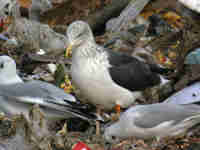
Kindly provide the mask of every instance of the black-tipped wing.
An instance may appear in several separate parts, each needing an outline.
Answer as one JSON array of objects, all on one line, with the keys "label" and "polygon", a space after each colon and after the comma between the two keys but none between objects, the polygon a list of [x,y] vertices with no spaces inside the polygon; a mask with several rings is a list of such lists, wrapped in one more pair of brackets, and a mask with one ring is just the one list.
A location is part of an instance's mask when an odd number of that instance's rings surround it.
[{"label": "black-tipped wing", "polygon": [[28,81],[30,82],[23,83],[19,83],[7,85],[0,85],[0,96],[7,97],[9,97],[9,99],[17,100],[18,102],[30,104],[38,104],[44,106],[46,105],[48,108],[48,104],[54,104],[58,106],[63,106],[70,107],[76,109],[82,110],[83,111],[91,109],[89,105],[85,105],[81,104],[79,100],[78,100],[72,95],[66,93],[61,89],[53,85],[46,82],[38,81]]},{"label": "black-tipped wing", "polygon": [[109,57],[109,63],[110,63],[112,67],[109,68],[109,72],[113,81],[119,85],[123,87],[132,91],[139,90],[143,90],[143,89],[157,84],[160,82],[160,78],[158,74],[152,70],[151,69],[151,65],[146,64],[143,62],[133,57],[125,55],[126,54],[117,53],[109,51],[108,53]]},{"label": "black-tipped wing", "polygon": [[73,116],[75,116],[91,122],[95,122],[95,120],[99,119],[94,113],[90,111],[90,108],[86,105],[80,103],[71,95],[66,93],[61,89],[51,84],[45,82],[39,81],[32,81],[24,83],[19,83],[7,85],[0,85],[0,98],[5,101],[5,107],[8,107],[8,103],[13,104],[13,107],[9,109],[15,109],[15,103],[16,104],[20,104],[16,106],[22,107],[24,104],[31,105],[37,104],[48,110],[48,109],[53,110],[54,110],[60,113],[57,114],[70,114]]}]

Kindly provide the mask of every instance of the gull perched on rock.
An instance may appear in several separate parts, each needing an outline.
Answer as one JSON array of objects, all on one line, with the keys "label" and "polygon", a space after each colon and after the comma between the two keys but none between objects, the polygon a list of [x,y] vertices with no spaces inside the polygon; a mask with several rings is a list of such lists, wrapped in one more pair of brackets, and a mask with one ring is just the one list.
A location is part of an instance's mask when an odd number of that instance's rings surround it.
[{"label": "gull perched on rock", "polygon": [[106,128],[105,129],[104,136],[108,141],[112,142],[114,138],[119,138],[123,139],[133,137],[145,139],[150,139],[156,137],[159,141],[161,138],[178,137],[182,135],[189,129],[200,122],[200,111],[199,106],[195,105],[181,105],[166,103],[156,103],[158,104],[143,105],[139,105],[130,108],[121,115],[119,121]]},{"label": "gull perched on rock", "polygon": [[137,98],[143,97],[142,96],[141,90],[159,84],[161,79],[159,73],[165,73],[166,69],[158,67],[159,66],[144,63],[136,58],[117,52],[106,49],[96,44],[96,43],[91,30],[88,24],[82,21],[75,21],[68,27],[66,35],[67,35],[69,42],[69,46],[67,49],[67,54],[72,50],[72,61],[71,70],[72,80],[76,87],[80,89],[81,94],[91,103],[97,106],[98,112],[100,112],[100,109],[107,110],[111,110],[115,107],[117,111],[120,111],[120,107],[125,108],[133,104]]},{"label": "gull perched on rock", "polygon": [[7,56],[0,56],[0,80],[9,80],[8,83],[4,82],[4,84],[0,84],[0,110],[7,114],[16,114],[23,113],[26,117],[29,111],[29,107],[34,104],[38,104],[42,109],[47,117],[51,119],[62,119],[70,117],[78,117],[93,123],[97,119],[95,114],[89,112],[87,106],[79,103],[74,96],[66,93],[61,89],[51,84],[46,82],[33,80],[34,81],[24,82],[17,76],[16,71],[16,66],[15,62],[11,57]]}]

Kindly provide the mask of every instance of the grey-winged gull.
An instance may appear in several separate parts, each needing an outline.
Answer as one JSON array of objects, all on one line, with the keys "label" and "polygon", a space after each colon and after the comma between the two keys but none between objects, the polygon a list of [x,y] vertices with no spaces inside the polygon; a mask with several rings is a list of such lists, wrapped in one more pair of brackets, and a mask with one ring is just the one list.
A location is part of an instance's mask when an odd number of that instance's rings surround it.
[{"label": "grey-winged gull", "polygon": [[39,104],[44,112],[46,116],[52,119],[62,119],[70,117],[77,117],[81,118],[90,122],[94,122],[97,118],[95,114],[89,112],[86,106],[79,103],[74,96],[66,93],[61,89],[49,83],[35,80],[27,82],[23,82],[19,81],[19,78],[16,73],[16,66],[15,62],[11,57],[7,56],[0,56],[0,79],[3,81],[2,79],[7,80],[12,80],[7,84],[0,84],[0,110],[7,114],[17,114],[22,113],[28,116],[28,112],[31,105],[35,104]]},{"label": "grey-winged gull", "polygon": [[160,138],[178,137],[185,134],[186,131],[192,127],[200,122],[200,111],[199,106],[195,105],[181,105],[166,103],[156,103],[158,104],[143,105],[139,105],[130,108],[121,115],[119,121],[111,125],[105,129],[104,136],[108,141],[112,142],[115,138],[120,139],[124,139],[132,137],[140,138],[144,139],[157,138],[157,140],[162,139]]},{"label": "grey-winged gull", "polygon": [[136,58],[117,52],[106,49],[97,44],[96,43],[91,30],[88,24],[82,21],[76,21],[69,25],[66,34],[69,41],[69,45],[67,49],[67,53],[72,52],[72,61],[71,70],[72,80],[76,87],[80,89],[82,95],[91,103],[96,105],[98,110],[103,109],[106,110],[110,110],[114,108],[119,111],[119,107],[125,108],[129,106],[135,102],[135,99],[142,97],[141,90],[142,90],[160,83],[160,75],[157,73],[165,73],[166,69],[158,67],[157,65],[147,64],[141,61]]}]

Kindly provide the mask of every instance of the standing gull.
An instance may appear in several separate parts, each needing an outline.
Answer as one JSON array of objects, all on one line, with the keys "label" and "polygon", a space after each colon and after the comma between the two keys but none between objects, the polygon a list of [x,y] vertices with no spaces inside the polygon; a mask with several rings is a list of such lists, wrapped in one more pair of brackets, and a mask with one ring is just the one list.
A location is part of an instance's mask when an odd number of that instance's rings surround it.
[{"label": "standing gull", "polygon": [[199,106],[193,105],[182,105],[166,103],[156,103],[158,104],[142,105],[138,105],[134,107],[129,108],[128,110],[121,115],[119,121],[106,128],[105,127],[104,137],[110,142],[114,140],[114,138],[121,138],[123,139],[133,137],[145,139],[148,139],[156,137],[157,139],[158,140],[162,138],[171,137],[175,137],[183,135],[186,131],[195,125],[199,123],[200,123],[200,113]]},{"label": "standing gull", "polygon": [[155,65],[147,64],[141,61],[136,58],[117,52],[106,49],[96,44],[96,43],[91,30],[88,24],[82,21],[76,21],[70,25],[67,30],[67,34],[69,42],[69,46],[67,49],[67,55],[72,49],[72,63],[71,70],[72,80],[77,88],[79,88],[83,96],[86,97],[89,102],[97,106],[98,113],[100,109],[109,110],[115,108],[119,112],[121,107],[125,108],[129,106],[134,103],[135,99],[142,97],[141,90],[142,90],[160,83],[160,75],[157,73],[165,73],[166,70]]},{"label": "standing gull", "polygon": [[34,104],[39,104],[47,117],[51,119],[62,119],[70,117],[78,117],[93,123],[97,119],[95,115],[89,112],[86,106],[79,103],[73,96],[66,93],[61,89],[53,85],[46,82],[33,80],[28,82],[20,82],[19,79],[20,79],[16,73],[16,66],[15,62],[11,57],[7,56],[0,56],[0,79],[10,80],[10,83],[0,84],[0,110],[7,114],[17,114],[22,113],[28,117],[29,107]]}]

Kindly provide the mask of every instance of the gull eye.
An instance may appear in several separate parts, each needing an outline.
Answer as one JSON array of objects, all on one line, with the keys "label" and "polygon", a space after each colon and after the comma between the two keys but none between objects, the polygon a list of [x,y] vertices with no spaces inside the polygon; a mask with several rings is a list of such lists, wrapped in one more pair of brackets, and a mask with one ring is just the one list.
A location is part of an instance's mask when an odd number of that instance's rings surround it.
[{"label": "gull eye", "polygon": [[87,34],[87,30],[83,30],[79,31],[79,33],[77,35],[77,37],[80,37],[86,34]]},{"label": "gull eye", "polygon": [[194,93],[191,95],[194,97],[198,96]]},{"label": "gull eye", "polygon": [[8,2],[5,6],[6,10],[7,9],[9,8],[9,4]]},{"label": "gull eye", "polygon": [[0,68],[3,69],[4,67],[4,63],[0,63]]},{"label": "gull eye", "polygon": [[9,12],[7,11],[4,12],[6,13],[4,14],[9,15]]},{"label": "gull eye", "polygon": [[116,136],[111,136],[112,140],[116,140]]}]

